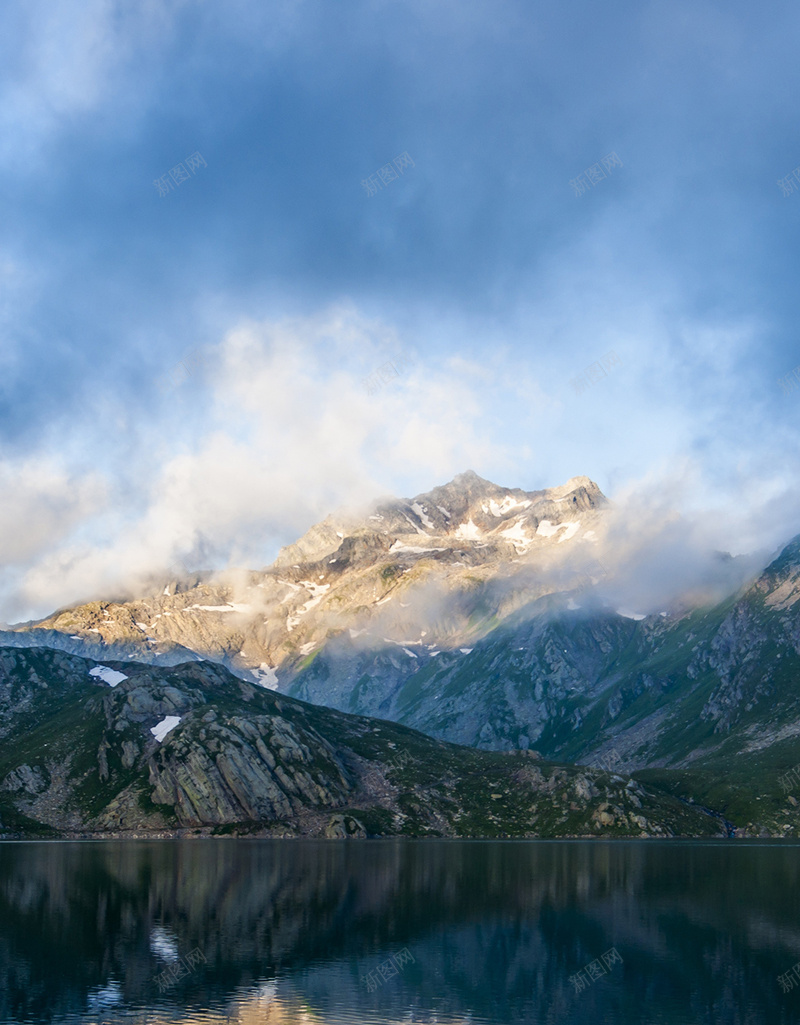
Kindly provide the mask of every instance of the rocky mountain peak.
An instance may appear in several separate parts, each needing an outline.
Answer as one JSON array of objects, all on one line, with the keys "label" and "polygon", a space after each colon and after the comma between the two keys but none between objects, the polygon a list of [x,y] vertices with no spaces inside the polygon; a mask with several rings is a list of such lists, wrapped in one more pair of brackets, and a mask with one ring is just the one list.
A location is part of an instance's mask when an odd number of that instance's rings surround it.
[{"label": "rocky mountain peak", "polygon": [[493,486],[490,481],[481,477],[471,468],[456,475],[450,483],[461,486],[472,482],[476,482],[481,484]]},{"label": "rocky mountain peak", "polygon": [[388,638],[419,665],[441,644],[470,646],[474,639],[519,607],[550,591],[563,589],[552,569],[571,562],[585,563],[600,539],[605,498],[589,477],[574,477],[565,484],[535,491],[501,487],[470,470],[412,499],[386,498],[361,513],[333,514],[310,528],[297,542],[282,549],[274,564],[236,580],[211,575],[160,588],[154,594],[132,601],[94,603],[64,610],[20,632],[74,652],[162,662],[202,657],[221,660],[236,671],[249,670],[274,687],[276,671],[314,658],[331,637],[361,638],[360,646]]},{"label": "rocky mountain peak", "polygon": [[296,542],[281,549],[274,566],[287,567],[323,560],[335,555],[345,538],[372,535],[390,539],[389,543],[416,544],[407,539],[417,534],[429,540],[468,541],[523,546],[555,536],[562,526],[567,533],[580,517],[599,511],[607,502],[597,485],[586,476],[573,477],[563,485],[530,492],[517,488],[503,487],[481,477],[472,470],[467,470],[451,480],[411,499],[386,498],[359,516],[332,515],[312,527]]},{"label": "rocky mountain peak", "polygon": [[785,546],[777,557],[771,561],[755,586],[757,590],[764,594],[767,606],[786,610],[800,601],[800,535],[797,535]]}]

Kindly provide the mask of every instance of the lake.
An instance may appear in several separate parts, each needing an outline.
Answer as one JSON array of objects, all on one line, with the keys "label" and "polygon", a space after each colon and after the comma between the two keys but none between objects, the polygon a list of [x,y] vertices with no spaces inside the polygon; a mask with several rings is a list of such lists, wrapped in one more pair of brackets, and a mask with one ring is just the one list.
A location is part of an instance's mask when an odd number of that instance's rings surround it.
[{"label": "lake", "polygon": [[800,1023],[800,907],[800,846],[792,842],[576,841],[275,841],[221,840],[0,843],[0,1022],[5,1023],[281,1023],[448,1023],[588,1023],[596,1025]]}]

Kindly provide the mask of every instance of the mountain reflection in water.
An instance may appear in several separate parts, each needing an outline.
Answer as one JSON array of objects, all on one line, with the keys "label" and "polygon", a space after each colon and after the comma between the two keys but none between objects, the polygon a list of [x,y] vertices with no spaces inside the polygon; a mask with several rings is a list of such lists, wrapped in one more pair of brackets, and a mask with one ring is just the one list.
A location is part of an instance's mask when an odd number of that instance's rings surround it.
[{"label": "mountain reflection in water", "polygon": [[[302,841],[195,840],[0,844],[0,1021],[4,1023],[254,1023],[461,1023],[552,1022],[622,1025],[637,1023],[780,1023],[800,1021],[800,989],[783,994],[776,979],[800,960],[799,848],[788,843],[359,841]],[[613,947],[622,958],[578,990],[570,979]]]}]

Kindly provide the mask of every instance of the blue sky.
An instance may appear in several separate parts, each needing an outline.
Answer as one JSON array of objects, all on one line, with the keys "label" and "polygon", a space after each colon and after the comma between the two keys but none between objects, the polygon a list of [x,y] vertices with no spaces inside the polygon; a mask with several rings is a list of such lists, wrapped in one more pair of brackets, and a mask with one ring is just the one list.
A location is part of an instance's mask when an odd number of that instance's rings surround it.
[{"label": "blue sky", "polygon": [[[503,485],[534,490],[585,473],[616,501],[655,519],[677,511],[732,552],[775,546],[800,530],[798,475],[800,388],[786,395],[778,380],[800,363],[797,267],[800,191],[785,195],[777,183],[800,165],[797,6],[684,2],[538,5],[521,2],[330,2],[6,0],[0,22],[0,618],[11,622],[121,587],[179,557],[200,563],[262,565],[329,510],[379,494],[418,494],[468,468]],[[399,351],[414,359],[401,376],[369,395],[363,380]],[[405,152],[414,163],[372,196],[360,183]],[[163,197],[153,183],[195,153],[205,161]],[[613,152],[620,162],[578,196],[569,182]],[[620,362],[579,393],[574,380],[611,350]],[[195,353],[193,373],[174,383],[175,364]]]}]

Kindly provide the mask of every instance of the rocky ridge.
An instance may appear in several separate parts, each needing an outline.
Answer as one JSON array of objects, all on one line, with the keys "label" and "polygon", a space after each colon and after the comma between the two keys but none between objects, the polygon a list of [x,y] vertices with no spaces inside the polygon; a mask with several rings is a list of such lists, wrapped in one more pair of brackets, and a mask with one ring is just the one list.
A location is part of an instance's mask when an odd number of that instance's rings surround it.
[{"label": "rocky ridge", "polygon": [[477,751],[446,744],[398,725],[314,707],[261,689],[214,665],[191,663],[167,669],[134,663],[97,664],[49,649],[0,649],[0,836],[118,836],[238,834],[277,836],[363,837],[367,835],[478,836],[719,835],[725,831],[715,819],[627,776],[548,763],[523,752],[508,754]]},{"label": "rocky ridge", "polygon": [[91,602],[0,634],[0,643],[45,645],[92,657],[134,659],[165,665],[203,657],[223,663],[240,675],[272,688],[316,655],[331,637],[364,638],[363,645],[391,637],[399,647],[413,648],[417,659],[427,659],[438,647],[469,643],[530,599],[531,594],[546,594],[563,586],[562,579],[589,567],[600,573],[595,555],[606,499],[588,477],[575,477],[562,486],[531,492],[499,487],[470,471],[412,500],[386,500],[361,516],[329,517],[281,552],[272,567],[227,578],[206,573],[162,582],[157,593],[136,600]]},{"label": "rocky ridge", "polygon": [[381,502],[365,517],[329,518],[283,552],[272,567],[228,582],[205,575],[171,582],[149,597],[133,602],[98,602],[72,609],[3,635],[11,644],[68,648],[94,659],[133,658],[163,666],[193,660],[199,667],[218,660],[252,683],[330,708],[400,722],[441,740],[492,750],[533,750],[553,761],[598,765],[611,756],[620,770],[662,774],[649,777],[678,796],[717,810],[753,835],[799,835],[794,793],[780,794],[778,779],[800,760],[800,709],[795,698],[800,669],[800,539],[796,538],[760,575],[723,602],[647,616],[615,611],[603,598],[604,584],[615,570],[595,558],[603,537],[605,500],[587,477],[539,493],[500,488],[469,473],[414,500]]}]

